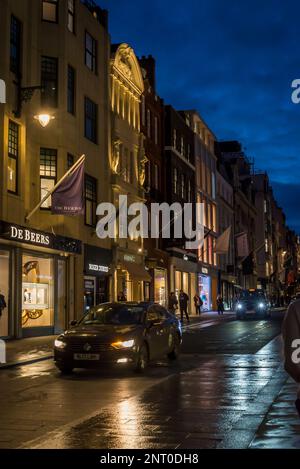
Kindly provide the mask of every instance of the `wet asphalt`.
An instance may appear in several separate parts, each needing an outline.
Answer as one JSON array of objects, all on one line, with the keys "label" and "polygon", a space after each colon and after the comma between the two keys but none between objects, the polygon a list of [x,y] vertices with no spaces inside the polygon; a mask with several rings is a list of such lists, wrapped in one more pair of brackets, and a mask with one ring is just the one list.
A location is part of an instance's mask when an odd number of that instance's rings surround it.
[{"label": "wet asphalt", "polygon": [[[51,360],[0,371],[0,396],[2,404],[0,411],[0,448],[7,448],[154,448],[233,448],[262,447],[270,439],[265,428],[272,416],[272,405],[278,410],[277,402],[284,386],[294,386],[287,383],[287,376],[283,370],[281,352],[282,346],[280,336],[282,313],[274,313],[270,320],[247,321],[225,320],[207,322],[199,325],[194,324],[185,330],[181,357],[177,362],[161,361],[150,366],[144,376],[138,376],[126,370],[97,371],[77,370],[70,376],[60,376]],[[285,407],[292,406],[291,398],[284,397],[288,402]],[[272,442],[277,448],[280,443],[278,439]],[[291,409],[290,421],[296,416]]]}]

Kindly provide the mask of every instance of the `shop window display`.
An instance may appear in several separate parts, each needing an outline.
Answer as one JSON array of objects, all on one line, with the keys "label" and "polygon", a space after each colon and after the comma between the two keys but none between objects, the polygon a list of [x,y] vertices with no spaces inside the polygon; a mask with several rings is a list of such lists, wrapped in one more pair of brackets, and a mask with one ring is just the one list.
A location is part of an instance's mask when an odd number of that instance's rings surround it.
[{"label": "shop window display", "polygon": [[155,269],[155,281],[154,286],[155,302],[161,304],[162,306],[166,306],[166,271],[162,269]]},{"label": "shop window display", "polygon": [[23,255],[22,264],[22,327],[50,327],[54,325],[54,305],[53,258],[41,257],[27,255]]}]

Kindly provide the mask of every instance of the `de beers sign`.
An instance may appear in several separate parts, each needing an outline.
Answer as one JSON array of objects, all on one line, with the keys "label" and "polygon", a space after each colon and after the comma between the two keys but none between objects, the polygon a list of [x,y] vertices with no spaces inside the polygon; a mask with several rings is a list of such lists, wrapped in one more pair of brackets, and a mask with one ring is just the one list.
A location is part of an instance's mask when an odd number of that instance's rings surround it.
[{"label": "de beers sign", "polygon": [[6,86],[4,80],[1,80],[0,78],[0,103],[5,104],[6,102]]}]

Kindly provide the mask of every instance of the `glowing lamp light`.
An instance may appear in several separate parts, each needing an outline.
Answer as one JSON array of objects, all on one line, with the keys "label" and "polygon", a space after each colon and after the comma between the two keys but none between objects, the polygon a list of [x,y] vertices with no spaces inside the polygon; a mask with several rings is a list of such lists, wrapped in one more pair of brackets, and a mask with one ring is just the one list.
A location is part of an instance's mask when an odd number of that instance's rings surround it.
[{"label": "glowing lamp light", "polygon": [[53,120],[54,118],[55,117],[48,114],[37,114],[39,115],[35,115],[34,117],[40,124],[43,128],[47,127],[48,123],[49,125],[50,120]]}]

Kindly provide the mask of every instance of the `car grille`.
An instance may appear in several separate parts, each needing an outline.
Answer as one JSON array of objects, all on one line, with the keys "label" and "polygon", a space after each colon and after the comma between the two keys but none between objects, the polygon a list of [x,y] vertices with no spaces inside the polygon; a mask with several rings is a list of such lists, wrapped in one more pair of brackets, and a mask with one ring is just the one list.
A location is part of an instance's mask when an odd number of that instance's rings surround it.
[{"label": "car grille", "polygon": [[[92,338],[73,338],[71,339],[69,338],[67,345],[68,350],[75,352],[92,353],[108,351],[115,350],[111,345],[110,343],[104,342],[98,339]],[[91,345],[91,349],[87,350],[83,347],[87,344]]]}]

